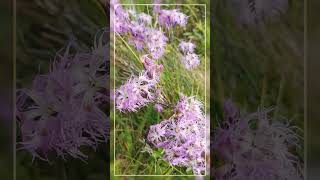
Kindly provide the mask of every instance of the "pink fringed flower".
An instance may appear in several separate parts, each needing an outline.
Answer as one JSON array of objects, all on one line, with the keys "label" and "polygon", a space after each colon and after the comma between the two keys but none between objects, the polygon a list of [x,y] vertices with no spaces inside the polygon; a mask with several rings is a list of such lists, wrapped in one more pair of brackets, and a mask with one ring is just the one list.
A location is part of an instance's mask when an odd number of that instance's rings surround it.
[{"label": "pink fringed flower", "polygon": [[141,58],[142,61],[144,65],[144,67],[147,72],[148,77],[151,79],[156,79],[154,80],[158,81],[160,80],[160,76],[163,70],[163,66],[161,63],[160,65],[156,64],[155,60],[154,60],[150,58],[149,59],[149,55],[143,55]]},{"label": "pink fringed flower", "polygon": [[151,102],[153,102],[157,99],[159,95],[157,90],[158,90],[156,86],[160,78],[161,73],[163,70],[163,66],[155,64],[155,61],[149,58],[147,54],[141,57],[144,64],[145,70],[137,77],[133,76],[124,84],[117,89],[115,96],[116,108],[121,111],[126,111],[133,112]]},{"label": "pink fringed flower", "polygon": [[181,57],[181,61],[184,66],[187,70],[190,70],[196,67],[200,64],[200,60],[198,55],[193,53],[187,53],[186,55]]},{"label": "pink fringed flower", "polygon": [[159,24],[166,27],[168,29],[177,25],[179,25],[183,27],[187,24],[188,16],[187,16],[179,11],[180,10],[174,9],[172,10],[160,10],[160,13],[158,19]]},{"label": "pink fringed flower", "polygon": [[163,56],[167,42],[167,38],[162,31],[155,28],[151,28],[150,25],[152,22],[152,17],[144,13],[139,13],[135,19],[130,19],[129,13],[123,9],[120,5],[116,3],[113,7],[115,14],[113,25],[114,25],[114,31],[120,34],[128,33],[129,37],[129,43],[135,46],[135,48],[139,51],[143,49],[147,50],[153,59],[158,59]]},{"label": "pink fringed flower", "polygon": [[151,55],[154,59],[158,59],[163,56],[163,55],[165,52],[165,50],[168,39],[164,34],[162,31],[154,29],[150,29],[147,31],[146,38],[146,44],[149,51]]},{"label": "pink fringed flower", "polygon": [[113,0],[111,3],[111,12],[110,21],[111,29],[116,32],[120,34],[127,33],[129,30],[130,23],[129,22],[129,15],[122,7],[117,0]]},{"label": "pink fringed flower", "polygon": [[190,42],[181,41],[179,45],[180,50],[185,54],[189,53],[193,53],[195,48],[195,44],[194,44]]},{"label": "pink fringed flower", "polygon": [[149,79],[149,78],[146,72],[145,72],[140,75],[141,76],[136,77],[132,76],[126,83],[118,88],[115,95],[116,108],[121,111],[127,111],[132,112],[136,111],[140,108],[153,101],[155,98],[154,94],[155,90],[156,81],[152,79]]},{"label": "pink fringed flower", "polygon": [[149,132],[147,137],[149,142],[153,144],[155,147],[164,149],[164,160],[168,161],[171,165],[187,167],[192,169],[194,174],[202,174],[205,170],[205,162],[206,136],[205,117],[203,111],[203,104],[194,97],[188,97],[182,96],[175,109],[175,113],[170,119],[162,121],[158,124],[150,126]]},{"label": "pink fringed flower", "polygon": [[[105,83],[107,82],[106,73],[106,56],[98,56],[93,52],[79,52],[75,55],[69,53],[69,45],[64,53],[58,52],[54,62],[51,64],[50,71],[47,75],[40,75],[36,76],[30,89],[22,89],[17,91],[16,113],[21,131],[21,140],[19,149],[23,149],[28,151],[32,154],[33,158],[37,157],[43,160],[49,161],[49,154],[53,154],[64,159],[69,157],[78,158],[83,160],[88,157],[79,149],[83,146],[97,147],[99,143],[106,142],[108,134],[108,116],[100,109],[108,104],[107,99]],[[101,101],[95,97],[101,97],[102,93],[106,101]]]},{"label": "pink fringed flower", "polygon": [[146,32],[149,30],[142,24],[138,24],[140,23],[134,22],[132,21],[130,25],[130,30],[131,36],[129,38],[129,43],[133,45],[134,45],[137,50],[142,50],[145,44],[146,38]]}]

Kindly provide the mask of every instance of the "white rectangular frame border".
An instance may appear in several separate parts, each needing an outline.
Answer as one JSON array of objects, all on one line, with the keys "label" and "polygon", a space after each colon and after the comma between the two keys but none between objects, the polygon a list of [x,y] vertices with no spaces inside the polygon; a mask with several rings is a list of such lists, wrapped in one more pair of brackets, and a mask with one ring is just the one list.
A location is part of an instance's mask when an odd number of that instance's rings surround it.
[{"label": "white rectangular frame border", "polygon": [[[207,53],[207,15],[206,4],[117,4],[118,7],[118,5],[125,6],[131,6],[142,5],[146,6],[161,5],[167,5],[192,6],[204,6],[205,10],[205,56],[204,54],[205,64],[205,91],[204,110],[206,116],[207,92],[207,84],[206,86],[207,80]],[[179,176],[200,177],[198,176],[203,177],[207,176],[207,167],[205,167],[205,174],[203,175],[123,175],[115,174],[116,165],[115,164],[115,159],[116,161],[115,154],[115,108],[115,104],[114,102],[113,105],[113,122],[114,126],[113,127],[113,162],[114,160],[113,166],[113,170],[114,174],[112,175],[120,177],[123,176],[129,176],[127,177],[134,176],[162,176],[160,177],[167,176]],[[115,33],[113,30],[113,46],[114,44],[113,52],[114,56],[113,61],[113,68],[115,68],[115,48],[116,50],[115,41]],[[113,92],[115,95],[115,79],[114,77],[113,80]],[[207,150],[205,147],[205,163],[207,160]],[[207,132],[207,121],[206,119],[205,124],[206,128],[205,129],[205,135]],[[115,20],[115,11],[113,11],[113,23]],[[113,69],[113,76],[115,77],[115,72]],[[206,138],[205,137],[206,144],[208,143]],[[115,96],[113,100],[115,102]],[[207,163],[204,165],[207,166]]]}]

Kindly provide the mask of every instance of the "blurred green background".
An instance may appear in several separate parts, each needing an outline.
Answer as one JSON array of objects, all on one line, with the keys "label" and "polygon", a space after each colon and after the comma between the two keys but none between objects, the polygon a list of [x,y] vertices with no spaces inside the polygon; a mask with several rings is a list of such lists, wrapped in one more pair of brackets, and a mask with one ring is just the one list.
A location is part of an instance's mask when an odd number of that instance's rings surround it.
[{"label": "blurred green background", "polygon": [[[276,121],[290,122],[292,126],[297,126],[302,130],[297,132],[300,136],[304,137],[304,114],[305,110],[304,103],[304,88],[305,88],[304,75],[304,2],[298,0],[289,1],[287,10],[275,17],[267,18],[259,25],[255,24],[243,24],[237,21],[234,16],[241,16],[242,14],[234,13],[227,1],[215,1],[213,12],[214,16],[213,45],[212,77],[213,81],[212,89],[213,93],[212,101],[213,119],[211,124],[215,127],[218,121],[223,120],[223,102],[227,99],[231,98],[242,111],[251,112],[256,112],[259,108],[266,107],[266,108],[273,107],[272,118]],[[302,148],[293,150],[298,156],[303,163],[304,161],[304,140],[301,141]],[[277,1],[267,1],[271,3]]]}]

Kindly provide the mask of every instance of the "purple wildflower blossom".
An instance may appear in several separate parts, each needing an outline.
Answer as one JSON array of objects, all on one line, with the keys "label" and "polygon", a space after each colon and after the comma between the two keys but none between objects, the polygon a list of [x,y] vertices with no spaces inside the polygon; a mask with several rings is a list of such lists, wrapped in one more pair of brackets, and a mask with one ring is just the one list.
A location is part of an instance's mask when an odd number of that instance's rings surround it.
[{"label": "purple wildflower blossom", "polygon": [[154,80],[159,81],[160,77],[160,73],[161,74],[163,70],[163,66],[161,63],[160,65],[156,64],[154,60],[150,58],[149,59],[149,55],[143,55],[141,58],[142,61],[144,65],[144,67],[147,72],[149,78],[152,79],[156,79]]},{"label": "purple wildflower blossom", "polygon": [[172,10],[160,10],[160,13],[158,19],[159,24],[166,27],[168,29],[177,25],[179,25],[183,27],[187,24],[188,16],[187,16],[179,11],[180,10],[174,9]]},{"label": "purple wildflower blossom", "polygon": [[205,153],[206,149],[205,118],[203,111],[203,104],[194,97],[188,97],[182,96],[180,100],[176,106],[174,115],[168,120],[164,120],[158,124],[150,126],[149,132],[147,137],[149,142],[153,144],[155,147],[164,149],[164,160],[168,161],[171,165],[178,166],[182,166],[187,167],[192,169],[194,174],[202,174],[205,170]]},{"label": "purple wildflower blossom", "polygon": [[189,53],[193,53],[195,48],[195,44],[194,44],[190,42],[181,41],[179,45],[180,50],[185,54]]},{"label": "purple wildflower blossom", "polygon": [[162,31],[154,29],[149,29],[147,32],[146,36],[147,36],[146,40],[146,44],[148,49],[150,53],[154,59],[158,59],[163,56],[167,42],[168,38],[166,37]]},{"label": "purple wildflower blossom", "polygon": [[129,43],[133,44],[137,50],[142,50],[143,46],[144,47],[146,39],[146,35],[147,29],[143,24],[140,24],[136,22],[132,21],[130,25],[130,29],[131,35],[129,38]]},{"label": "purple wildflower blossom", "polygon": [[155,104],[154,108],[155,108],[157,112],[162,112],[163,110],[163,106],[160,104]]},{"label": "purple wildflower blossom", "polygon": [[153,12],[156,13],[160,13],[161,9],[160,10],[161,7],[162,6],[157,4],[161,4],[161,0],[154,0],[153,3],[154,4],[153,7]]},{"label": "purple wildflower blossom", "polygon": [[296,156],[289,151],[289,147],[297,147],[300,139],[294,130],[294,127],[275,121],[271,122],[268,116],[270,109],[265,109],[248,115],[243,117],[239,117],[239,112],[233,104],[229,101],[227,101],[224,106],[225,112],[225,124],[217,129],[214,144],[214,149],[222,159],[224,163],[223,165],[215,169],[215,176],[217,180],[224,179],[260,179],[264,180],[275,179],[302,179],[302,173],[299,160]]},{"label": "purple wildflower blossom", "polygon": [[48,161],[48,155],[53,153],[62,158],[65,159],[69,156],[83,160],[88,157],[80,151],[80,147],[85,146],[90,146],[95,149],[99,143],[106,142],[108,134],[108,116],[100,109],[109,102],[105,101],[98,101],[96,97],[102,94],[107,98],[104,94],[107,91],[105,85],[107,81],[106,76],[106,63],[105,65],[106,56],[97,56],[97,54],[92,52],[85,53],[79,52],[75,55],[69,54],[70,44],[63,53],[58,52],[56,57],[50,68],[50,72],[46,75],[40,75],[36,76],[30,89],[22,89],[17,91],[16,112],[21,131],[21,140],[19,149],[23,149],[29,151],[33,157]]},{"label": "purple wildflower blossom", "polygon": [[144,49],[148,50],[151,55],[154,59],[158,59],[164,55],[165,51],[166,44],[167,42],[167,38],[162,31],[154,28],[148,27],[152,21],[152,17],[144,13],[141,13],[136,16],[137,21],[131,20],[128,12],[123,9],[117,2],[113,7],[115,14],[115,22],[112,23],[114,31],[120,34],[129,33],[129,43],[135,46],[136,49],[140,51],[140,50]]},{"label": "purple wildflower blossom", "polygon": [[121,111],[126,111],[133,112],[151,102],[155,99],[154,93],[155,91],[156,85],[156,81],[152,79],[149,79],[147,73],[145,72],[140,75],[141,76],[136,77],[132,76],[126,83],[118,88],[115,95],[116,108]]},{"label": "purple wildflower blossom", "polygon": [[140,24],[136,22],[132,22],[130,26],[131,34],[129,38],[129,42],[134,45],[137,50],[141,50],[145,47],[147,48],[153,59],[158,59],[163,56],[163,55],[165,51],[166,43],[168,39],[167,38],[162,31],[151,28],[146,27],[142,24]]},{"label": "purple wildflower blossom", "polygon": [[138,16],[138,22],[142,24],[150,25],[152,21],[152,17],[149,15],[144,13],[140,13]]},{"label": "purple wildflower blossom", "polygon": [[189,70],[190,70],[196,67],[200,64],[200,60],[198,55],[194,53],[187,53],[186,55],[181,57],[181,61],[185,68]]},{"label": "purple wildflower blossom", "polygon": [[116,108],[121,111],[126,111],[133,112],[151,102],[154,102],[159,96],[157,87],[156,86],[160,78],[160,75],[163,70],[163,66],[155,64],[155,61],[149,58],[147,54],[141,57],[144,64],[145,70],[137,77],[133,76],[124,84],[117,89],[115,96]]},{"label": "purple wildflower blossom", "polygon": [[125,33],[129,31],[129,24],[130,26],[129,19],[129,15],[122,7],[117,0],[112,0],[111,3],[111,11],[110,22],[111,28],[113,31],[118,33],[121,34]]}]

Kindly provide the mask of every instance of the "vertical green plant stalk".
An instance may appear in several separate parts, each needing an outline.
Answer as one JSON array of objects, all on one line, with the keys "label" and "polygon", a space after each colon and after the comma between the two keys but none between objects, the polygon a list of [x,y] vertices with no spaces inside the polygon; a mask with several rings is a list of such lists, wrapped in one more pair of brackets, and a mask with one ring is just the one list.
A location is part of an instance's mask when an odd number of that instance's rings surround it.
[{"label": "vertical green plant stalk", "polygon": [[130,46],[123,38],[120,34],[116,33],[117,35],[125,45],[130,51],[134,56],[139,63],[140,64],[142,65],[142,63],[139,57],[138,56],[133,50]]},{"label": "vertical green plant stalk", "polygon": [[284,73],[282,73],[280,82],[279,87],[279,89],[277,98],[276,102],[277,100],[276,104],[277,106],[274,113],[274,118],[277,119],[279,115],[279,110],[281,105],[281,101],[283,96],[284,87],[285,83],[285,77]]},{"label": "vertical green plant stalk", "polygon": [[67,180],[68,178],[67,179],[67,174],[64,160],[63,160],[60,158],[59,158],[56,163],[57,175],[57,180]]}]

